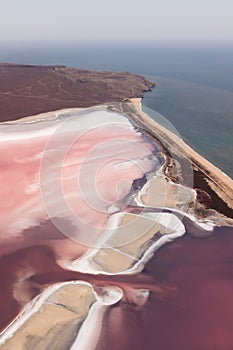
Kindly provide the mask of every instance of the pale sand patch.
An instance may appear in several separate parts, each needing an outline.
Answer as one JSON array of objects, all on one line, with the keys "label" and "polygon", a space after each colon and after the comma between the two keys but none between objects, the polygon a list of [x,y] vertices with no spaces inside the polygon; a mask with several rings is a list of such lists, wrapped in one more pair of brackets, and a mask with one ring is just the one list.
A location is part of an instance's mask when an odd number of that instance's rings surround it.
[{"label": "pale sand patch", "polygon": [[115,232],[111,237],[106,243],[108,246],[115,247],[121,251],[131,255],[135,258],[139,259],[142,254],[146,249],[146,245],[159,231],[162,226],[153,220],[144,217],[139,215],[127,213],[128,214],[123,215],[119,226]]},{"label": "pale sand patch", "polygon": [[182,208],[186,208],[195,200],[196,194],[194,190],[188,188],[181,185],[178,185],[172,182],[168,181],[162,176],[157,176],[151,179],[147,185],[139,198],[144,206],[153,207],[161,207],[176,208],[180,209]]},{"label": "pale sand patch", "polygon": [[134,104],[137,109],[141,110],[142,106],[142,102],[141,98],[132,98],[128,100],[130,101]]},{"label": "pale sand patch", "polygon": [[29,350],[27,349],[42,350],[46,349],[55,350],[61,350],[69,348],[76,338],[78,330],[87,316],[91,307],[96,300],[93,290],[90,286],[84,284],[76,285],[70,284],[66,286],[63,286],[46,299],[40,308],[27,319],[18,329],[11,338],[7,339],[4,344],[1,345],[1,349],[6,350]]},{"label": "pale sand patch", "polygon": [[123,272],[122,273],[129,268],[134,264],[135,260],[134,258],[123,254],[119,250],[115,250],[111,248],[101,248],[98,253],[94,256],[93,261],[97,266],[100,271],[102,271],[101,270],[105,272],[114,274]]},{"label": "pale sand patch", "polygon": [[123,215],[118,227],[111,236],[104,244],[110,248],[101,248],[92,260],[104,271],[110,273],[118,273],[123,272],[131,268],[141,257],[151,244],[154,237],[159,231],[161,225],[150,219],[134,214],[127,214]]}]

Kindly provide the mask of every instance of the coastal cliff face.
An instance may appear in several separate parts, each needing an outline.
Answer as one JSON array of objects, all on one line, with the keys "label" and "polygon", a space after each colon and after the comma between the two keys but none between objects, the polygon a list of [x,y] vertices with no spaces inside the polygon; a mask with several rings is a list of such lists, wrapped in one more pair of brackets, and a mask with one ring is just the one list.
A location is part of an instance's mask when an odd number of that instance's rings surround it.
[{"label": "coastal cliff face", "polygon": [[5,121],[14,120],[23,117],[64,108],[79,107],[87,107],[103,103],[117,101],[121,101],[127,98],[133,98],[142,97],[143,92],[149,91],[155,84],[140,76],[129,73],[107,72],[99,72],[70,68],[63,66],[46,66],[20,65],[0,63],[0,121]]}]

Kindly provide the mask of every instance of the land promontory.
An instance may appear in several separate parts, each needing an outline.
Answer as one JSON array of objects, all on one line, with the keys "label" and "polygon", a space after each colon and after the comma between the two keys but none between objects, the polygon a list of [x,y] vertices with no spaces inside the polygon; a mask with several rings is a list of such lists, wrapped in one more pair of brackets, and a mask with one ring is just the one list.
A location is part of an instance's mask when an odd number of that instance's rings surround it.
[{"label": "land promontory", "polygon": [[81,107],[84,108],[103,103],[123,101],[126,98],[135,98],[142,97],[143,93],[150,90],[155,84],[141,76],[125,72],[100,72],[71,68],[61,65],[47,66],[25,65],[4,63],[0,63],[0,121],[6,121],[18,119],[29,115],[33,115],[65,108]]}]

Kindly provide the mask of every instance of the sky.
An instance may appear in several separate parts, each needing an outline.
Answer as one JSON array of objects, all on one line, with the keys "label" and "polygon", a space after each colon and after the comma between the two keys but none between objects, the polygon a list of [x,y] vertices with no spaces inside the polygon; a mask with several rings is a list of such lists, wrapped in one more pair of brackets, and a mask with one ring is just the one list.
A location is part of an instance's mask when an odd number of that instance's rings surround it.
[{"label": "sky", "polygon": [[214,42],[233,43],[233,0],[127,0],[62,0],[0,0],[0,42],[32,42],[108,42],[187,42]]}]

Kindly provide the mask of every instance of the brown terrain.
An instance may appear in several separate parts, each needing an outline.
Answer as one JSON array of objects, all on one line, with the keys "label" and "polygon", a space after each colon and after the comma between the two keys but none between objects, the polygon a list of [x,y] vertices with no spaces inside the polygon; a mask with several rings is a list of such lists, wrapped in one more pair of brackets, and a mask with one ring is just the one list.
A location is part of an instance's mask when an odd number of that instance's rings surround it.
[{"label": "brown terrain", "polygon": [[125,98],[142,97],[143,92],[148,91],[155,85],[141,76],[128,73],[106,72],[99,72],[70,68],[63,66],[45,66],[19,65],[4,63],[0,63],[0,121],[5,121],[14,120],[23,117],[65,108],[80,107],[87,107],[104,103],[116,101],[121,101]]}]

